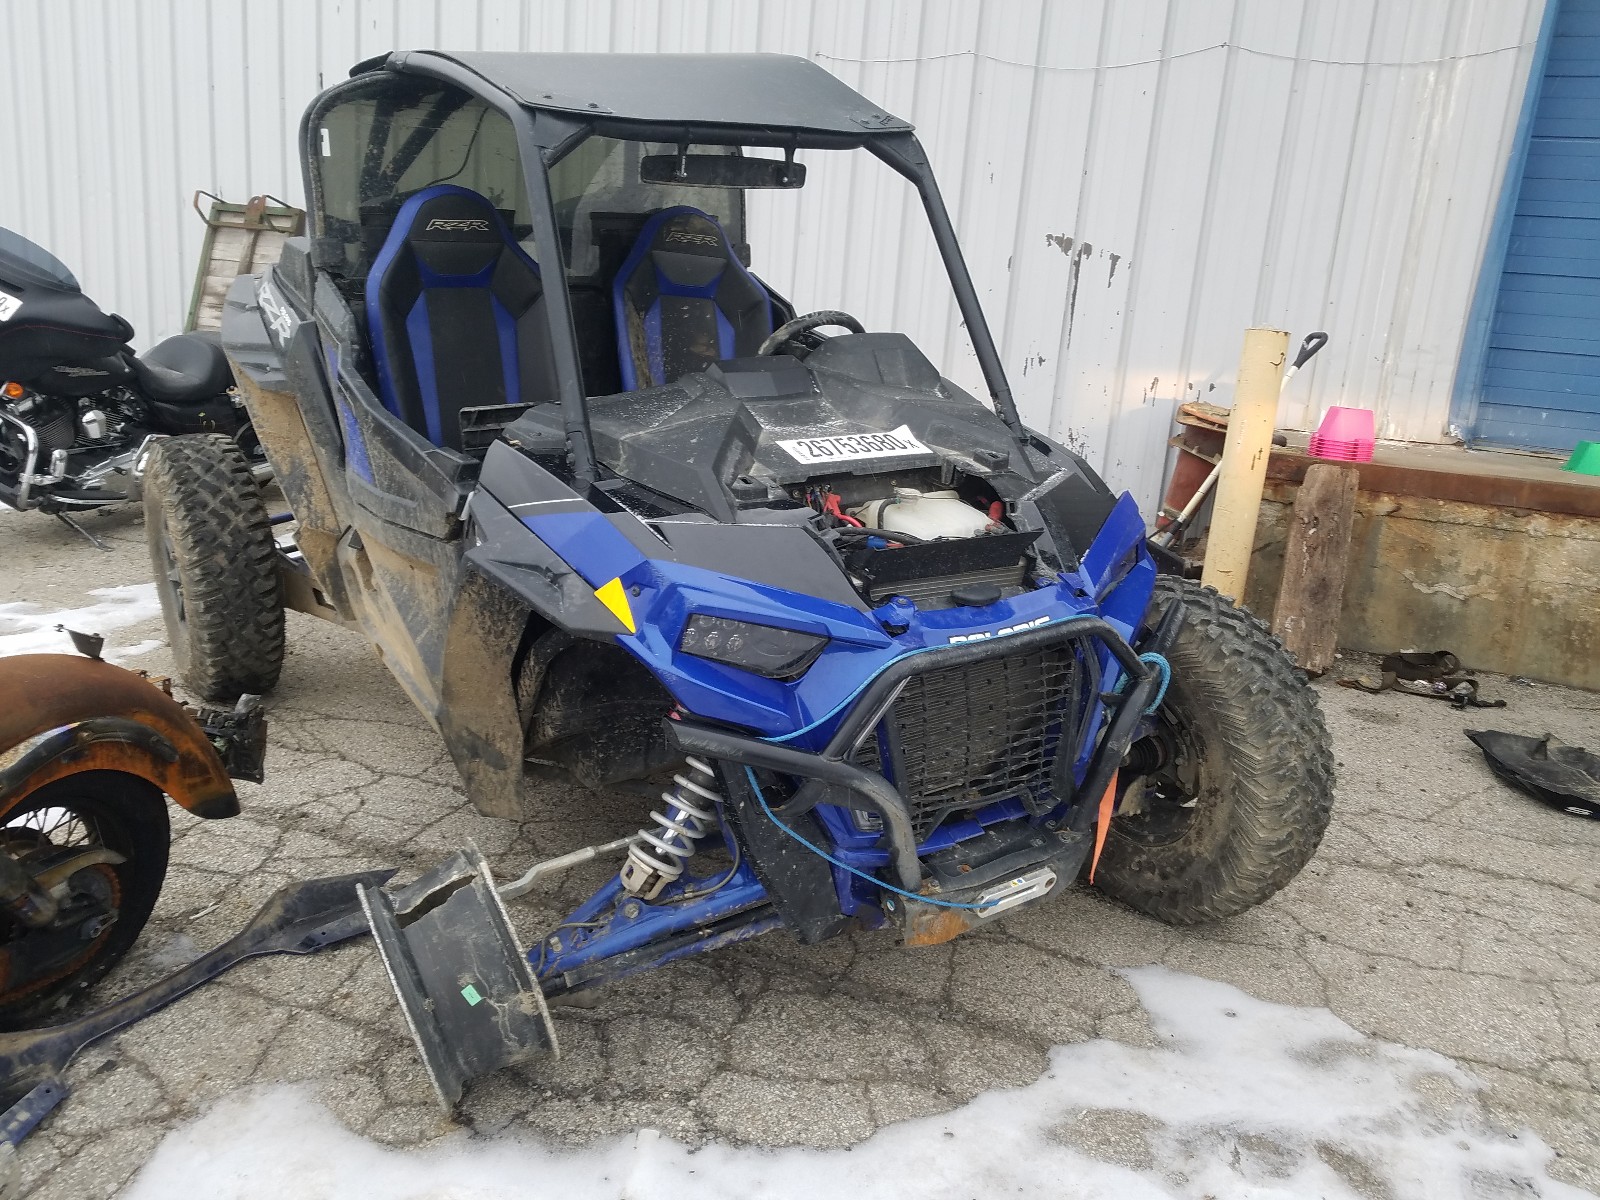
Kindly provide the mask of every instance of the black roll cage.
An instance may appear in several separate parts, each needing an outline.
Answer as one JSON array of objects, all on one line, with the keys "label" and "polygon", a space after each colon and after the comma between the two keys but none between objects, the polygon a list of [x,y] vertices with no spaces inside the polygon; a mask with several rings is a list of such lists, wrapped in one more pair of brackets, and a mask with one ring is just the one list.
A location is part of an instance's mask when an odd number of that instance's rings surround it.
[{"label": "black roll cage", "polygon": [[[458,88],[468,98],[477,98],[506,116],[516,136],[538,261],[564,263],[548,170],[590,136],[689,144],[774,147],[790,152],[796,149],[866,149],[916,187],[995,409],[1024,450],[1029,442],[947,210],[923,147],[909,129],[851,134],[799,129],[700,123],[690,126],[595,115],[589,118],[529,106],[473,70],[440,56],[396,54],[356,65],[349,80],[320,93],[305,113],[300,130],[303,171],[314,237],[322,231],[321,197],[315,171],[318,120],[347,87],[366,81],[375,68],[433,80]],[[562,269],[559,286],[545,285],[545,308],[574,489],[583,494],[597,476],[570,296]]]}]

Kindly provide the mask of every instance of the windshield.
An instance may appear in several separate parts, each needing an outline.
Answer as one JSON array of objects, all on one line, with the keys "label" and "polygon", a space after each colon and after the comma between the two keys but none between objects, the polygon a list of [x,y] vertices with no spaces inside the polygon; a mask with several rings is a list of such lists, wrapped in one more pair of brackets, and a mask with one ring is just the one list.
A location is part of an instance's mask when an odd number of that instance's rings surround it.
[{"label": "windshield", "polygon": [[[741,258],[748,264],[749,252],[746,244],[743,192],[736,188],[659,185],[640,181],[640,163],[644,156],[677,152],[678,147],[667,144],[591,136],[548,170],[562,249],[567,258],[569,277],[576,280],[610,280],[632,245],[649,215],[679,205],[696,208],[715,218]],[[695,153],[738,154],[737,147],[696,147]]]},{"label": "windshield", "polygon": [[[552,291],[551,257],[563,259],[565,323],[577,351],[580,394],[605,395],[659,383],[697,362],[748,356],[797,311],[844,310],[866,329],[906,333],[959,386],[988,390],[1002,408],[1011,408],[1009,391],[984,325],[981,353],[972,334],[983,318],[965,266],[939,241],[955,239],[914,137],[897,133],[872,145],[788,146],[767,130],[745,142],[733,129],[683,130],[684,145],[659,126],[643,126],[633,138],[624,120],[582,133],[579,120],[530,113],[534,143],[561,147],[556,161],[524,162],[518,146],[519,119],[454,85],[394,72],[375,72],[327,92],[308,115],[305,136],[314,254],[351,300],[358,300],[405,200],[432,185],[461,186],[488,199]],[[643,159],[691,156],[774,158],[816,168],[809,186],[744,189],[722,181],[762,177],[759,171],[700,172],[705,187],[663,178],[659,164],[644,172]],[[548,185],[553,244],[538,245],[531,234]],[[858,219],[868,213],[895,212],[895,235],[884,238],[881,223]]]},{"label": "windshield", "polygon": [[57,258],[32,241],[8,229],[0,228],[0,279],[21,286],[33,284],[73,291],[80,291],[80,285],[70,270]]}]

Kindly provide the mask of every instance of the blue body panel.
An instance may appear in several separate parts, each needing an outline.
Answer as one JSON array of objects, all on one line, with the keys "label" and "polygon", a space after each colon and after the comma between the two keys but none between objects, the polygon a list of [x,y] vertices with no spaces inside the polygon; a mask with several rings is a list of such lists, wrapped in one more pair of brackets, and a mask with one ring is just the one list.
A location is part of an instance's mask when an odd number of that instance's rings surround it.
[{"label": "blue body panel", "polygon": [[[1147,608],[1155,570],[1143,548],[1144,527],[1132,498],[1123,496],[1076,572],[1062,575],[1056,584],[986,606],[923,611],[908,603],[891,601],[871,614],[841,604],[661,558],[648,558],[597,509],[527,516],[524,525],[596,589],[617,578],[627,590],[638,632],[617,639],[648,667],[686,711],[708,720],[746,727],[763,736],[807,750],[820,750],[856,698],[883,669],[899,658],[1039,621],[1052,622],[1091,613],[1106,618],[1129,640]],[[812,667],[794,683],[772,680],[676,650],[688,617],[697,613],[792,629],[828,637],[829,643]],[[1115,660],[1105,651],[1101,664],[1108,684],[1116,680]],[[885,622],[906,628],[896,637],[884,631]]]},{"label": "blue body panel", "polygon": [[[814,752],[822,750],[861,694],[882,671],[901,659],[970,640],[993,638],[1082,616],[1098,616],[1133,643],[1154,591],[1155,567],[1144,545],[1144,523],[1130,495],[1122,496],[1076,567],[1034,590],[986,606],[922,610],[899,596],[870,612],[678,561],[663,541],[659,555],[643,550],[609,516],[589,506],[520,517],[522,524],[596,590],[620,579],[637,631],[615,639],[647,667],[686,712],[709,721],[742,727],[778,744]],[[548,980],[763,905],[766,893],[746,862],[709,895],[706,879],[677,881],[652,903],[628,898],[615,877],[556,929],[560,945],[542,944],[528,952],[540,977]],[[780,682],[677,651],[681,634],[694,613],[737,619],[825,636],[829,642],[813,664],[797,681]],[[878,831],[860,829],[849,810],[825,804],[814,811],[836,862],[868,872],[889,862]],[[1065,811],[1066,797],[1046,814],[1033,815],[1017,797],[942,822],[917,849],[922,856],[983,834],[986,827],[1016,821],[1042,822]],[[1091,698],[1079,745],[1057,749],[1072,756],[1073,778],[1082,782],[1107,715],[1101,696],[1117,688],[1123,671],[1109,648],[1099,649],[1099,694]],[[835,865],[831,869],[839,911],[869,928],[886,920],[875,885]],[[726,936],[733,941],[777,926],[775,915]],[[671,951],[676,958],[723,942],[713,935]],[[733,842],[725,814],[720,814],[724,841]],[[619,960],[618,972],[628,971],[635,956]]]},{"label": "blue body panel", "polygon": [[348,401],[338,385],[339,363],[337,350],[330,345],[326,351],[326,362],[331,388],[331,393],[344,441],[347,465],[366,483],[373,483],[373,473],[365,440]]}]

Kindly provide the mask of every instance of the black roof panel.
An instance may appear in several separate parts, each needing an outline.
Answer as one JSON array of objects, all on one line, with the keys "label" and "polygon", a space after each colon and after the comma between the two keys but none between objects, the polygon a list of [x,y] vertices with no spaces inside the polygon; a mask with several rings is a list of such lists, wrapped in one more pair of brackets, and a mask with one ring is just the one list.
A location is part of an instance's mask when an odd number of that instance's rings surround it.
[{"label": "black roof panel", "polygon": [[427,50],[396,54],[387,62],[390,69],[424,68],[427,58],[445,58],[478,75],[528,107],[576,114],[663,124],[747,126],[855,136],[910,130],[910,124],[889,114],[819,66],[801,57],[772,54],[687,54],[452,52]]}]

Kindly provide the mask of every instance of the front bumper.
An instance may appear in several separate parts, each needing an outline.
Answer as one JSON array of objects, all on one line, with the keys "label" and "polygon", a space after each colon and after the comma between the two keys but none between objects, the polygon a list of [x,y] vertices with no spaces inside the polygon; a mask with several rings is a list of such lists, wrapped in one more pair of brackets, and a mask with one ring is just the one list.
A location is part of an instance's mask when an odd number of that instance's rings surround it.
[{"label": "front bumper", "polygon": [[[670,739],[683,752],[790,776],[802,782],[793,795],[773,812],[787,822],[825,803],[868,811],[882,817],[882,841],[897,886],[915,892],[922,880],[910,803],[886,777],[850,761],[861,742],[885,716],[903,686],[915,675],[1073,641],[1097,645],[1109,651],[1128,679],[1128,686],[1113,697],[1090,695],[1075,738],[1059,738],[1051,767],[1051,790],[1058,803],[1068,805],[1062,825],[1081,832],[1093,817],[1093,801],[1103,792],[1131,742],[1145,708],[1155,697],[1159,677],[1113,625],[1102,618],[1087,615],[1072,617],[996,640],[935,647],[893,660],[869,681],[820,751],[814,753],[683,717],[666,722]],[[1084,760],[1082,742],[1092,739],[1108,707],[1112,710],[1097,748]],[[1162,625],[1177,618],[1170,609]]]}]

